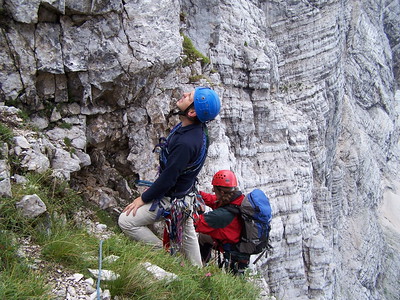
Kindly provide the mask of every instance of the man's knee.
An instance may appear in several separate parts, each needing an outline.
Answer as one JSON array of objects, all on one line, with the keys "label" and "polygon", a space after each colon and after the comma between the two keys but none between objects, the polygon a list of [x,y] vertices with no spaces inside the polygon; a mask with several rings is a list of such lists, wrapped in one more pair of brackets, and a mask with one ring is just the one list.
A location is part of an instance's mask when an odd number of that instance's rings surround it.
[{"label": "man's knee", "polygon": [[147,217],[145,216],[144,216],[142,211],[138,210],[135,216],[131,215],[133,214],[126,215],[126,213],[122,213],[119,215],[118,222],[119,227],[124,231],[129,230],[134,230],[135,228],[139,228],[153,224],[155,222],[151,222],[145,218]]},{"label": "man's knee", "polygon": [[120,228],[124,231],[127,230],[133,226],[127,222],[127,220],[128,216],[124,213],[121,213],[119,216],[118,220],[118,224]]}]

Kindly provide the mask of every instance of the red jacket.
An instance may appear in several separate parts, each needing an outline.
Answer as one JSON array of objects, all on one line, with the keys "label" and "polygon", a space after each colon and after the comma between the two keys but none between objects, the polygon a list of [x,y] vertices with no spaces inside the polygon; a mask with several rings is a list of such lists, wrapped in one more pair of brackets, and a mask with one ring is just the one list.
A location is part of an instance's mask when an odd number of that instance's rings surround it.
[{"label": "red jacket", "polygon": [[[205,202],[205,204],[214,210],[200,215],[199,215],[195,222],[196,231],[211,236],[216,241],[222,244],[233,243],[239,242],[242,226],[242,221],[239,216],[228,211],[225,206],[219,207],[215,195],[202,192],[200,193]],[[236,205],[241,204],[245,196],[241,194],[230,203]]]}]

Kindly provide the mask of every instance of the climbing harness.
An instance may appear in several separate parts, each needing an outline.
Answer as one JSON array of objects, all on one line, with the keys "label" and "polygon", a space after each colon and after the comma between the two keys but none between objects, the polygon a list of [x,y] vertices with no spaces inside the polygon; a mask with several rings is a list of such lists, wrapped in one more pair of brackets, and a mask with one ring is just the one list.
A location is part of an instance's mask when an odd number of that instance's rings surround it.
[{"label": "climbing harness", "polygon": [[191,215],[191,205],[184,200],[190,199],[187,195],[186,197],[173,199],[170,206],[169,215],[165,216],[166,224],[164,234],[168,234],[163,239],[165,248],[169,249],[171,256],[178,252],[182,250],[183,238],[185,228],[185,224],[187,220]]},{"label": "climbing harness", "polygon": [[[167,138],[163,137],[159,138],[159,143],[153,148],[153,152],[159,153],[159,160],[160,164],[159,169],[159,173],[164,169],[167,163],[167,159],[169,154],[168,146],[171,139],[178,129],[182,128],[182,123],[179,123],[173,128]],[[208,130],[206,126],[202,124],[203,132],[202,143],[202,147],[200,151],[200,154],[196,160],[185,169],[181,175],[197,171],[203,164],[206,158],[209,144],[208,134]]]},{"label": "climbing harness", "polygon": [[[188,191],[184,192],[185,196],[172,198],[164,197],[154,200],[150,210],[151,211],[157,210],[156,221],[161,217],[164,217],[165,221],[163,244],[165,248],[169,249],[170,253],[173,254],[180,251],[182,247],[185,223],[192,213],[192,208],[194,205],[194,209],[201,209],[202,203],[198,201],[195,201],[198,193],[193,192],[194,188],[192,186]],[[166,168],[169,152],[168,145],[175,133],[182,127],[182,123],[178,123],[171,131],[167,137],[161,137],[158,144],[154,147],[153,152],[159,153],[159,174]],[[199,155],[195,161],[188,166],[186,168],[179,176],[198,171],[202,166],[206,158],[209,144],[208,133],[207,127],[202,123],[202,146]],[[142,180],[136,180],[136,185],[146,186],[150,187],[154,182]]]},{"label": "climbing harness", "polygon": [[[199,206],[204,210],[201,203],[196,205],[199,201],[199,196],[204,205],[204,200],[202,200],[201,196],[194,192],[189,192],[186,196],[178,198],[163,197],[162,199],[154,200],[150,208],[150,211],[158,210],[155,219],[157,220],[163,217],[165,222],[163,237],[163,246],[173,255],[181,250],[183,241],[184,226],[188,218],[191,217],[192,209],[198,209]],[[141,180],[136,180],[135,183],[141,186],[150,186],[154,182]],[[194,203],[189,203],[186,201],[194,201]]]},{"label": "climbing harness", "polygon": [[204,213],[206,209],[206,205],[204,200],[198,191],[196,187],[195,190],[195,200],[193,204],[193,213],[199,215]]}]

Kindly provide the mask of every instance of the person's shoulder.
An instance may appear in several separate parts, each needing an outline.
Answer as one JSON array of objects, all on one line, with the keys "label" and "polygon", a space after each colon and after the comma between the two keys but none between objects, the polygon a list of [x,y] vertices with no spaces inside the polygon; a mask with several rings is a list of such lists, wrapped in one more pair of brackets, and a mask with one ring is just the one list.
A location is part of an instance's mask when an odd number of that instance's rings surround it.
[{"label": "person's shoulder", "polygon": [[241,205],[242,202],[245,197],[245,196],[243,193],[241,194],[231,202],[231,204],[236,205]]}]

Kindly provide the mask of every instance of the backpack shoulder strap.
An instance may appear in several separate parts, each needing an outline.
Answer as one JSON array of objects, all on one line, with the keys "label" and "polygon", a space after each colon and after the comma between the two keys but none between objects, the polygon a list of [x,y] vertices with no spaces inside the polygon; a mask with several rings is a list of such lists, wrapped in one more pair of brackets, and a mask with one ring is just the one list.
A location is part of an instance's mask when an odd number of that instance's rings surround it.
[{"label": "backpack shoulder strap", "polygon": [[240,209],[238,205],[230,204],[229,204],[224,207],[230,212],[236,215],[239,214],[240,214]]}]

